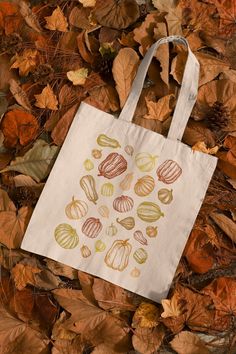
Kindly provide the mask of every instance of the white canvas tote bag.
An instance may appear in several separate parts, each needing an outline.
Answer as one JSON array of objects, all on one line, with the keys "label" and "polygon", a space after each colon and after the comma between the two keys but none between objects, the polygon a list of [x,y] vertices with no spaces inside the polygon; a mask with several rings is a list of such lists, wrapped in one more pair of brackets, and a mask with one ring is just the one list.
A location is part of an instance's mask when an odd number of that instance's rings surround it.
[{"label": "white canvas tote bag", "polygon": [[[181,142],[182,136],[197,96],[199,65],[184,38],[177,36],[171,36],[157,41],[148,51],[141,63],[126,103],[118,119],[85,103],[81,104],[38,202],[27,229],[21,248],[53,259],[81,270],[100,277],[131,291],[158,302],[167,296],[175,271],[199,210],[217,162],[216,158],[200,152],[192,151],[191,148]],[[131,123],[142,88],[148,67],[159,45],[173,41],[185,45],[189,51],[181,88],[167,139],[161,135]]]}]

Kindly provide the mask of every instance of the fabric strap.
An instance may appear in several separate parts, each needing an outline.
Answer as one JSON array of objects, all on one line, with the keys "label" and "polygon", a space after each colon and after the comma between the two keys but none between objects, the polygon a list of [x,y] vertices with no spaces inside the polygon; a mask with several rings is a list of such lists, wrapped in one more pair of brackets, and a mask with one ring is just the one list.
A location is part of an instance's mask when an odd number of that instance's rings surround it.
[{"label": "fabric strap", "polygon": [[168,139],[181,140],[186,126],[197,97],[199,74],[199,64],[195,56],[191,51],[186,39],[180,36],[168,36],[160,39],[150,47],[143,59],[139,67],[135,78],[132,85],[130,93],[118,119],[126,120],[124,121],[132,122],[133,116],[141,93],[148,68],[157,49],[162,44],[172,42],[176,42],[180,44],[184,44],[188,50],[188,55],[183,76],[182,83],[171,124],[168,134]]}]

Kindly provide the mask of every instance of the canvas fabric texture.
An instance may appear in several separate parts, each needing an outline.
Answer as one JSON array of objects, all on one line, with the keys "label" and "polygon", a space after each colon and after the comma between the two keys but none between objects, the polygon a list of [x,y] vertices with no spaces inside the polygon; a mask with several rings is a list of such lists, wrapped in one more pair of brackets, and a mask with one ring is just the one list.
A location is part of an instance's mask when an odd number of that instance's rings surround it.
[{"label": "canvas fabric texture", "polygon": [[[182,136],[197,96],[199,69],[199,63],[191,51],[186,40],[178,36],[170,36],[157,41],[148,51],[140,65],[128,98],[118,119],[113,116],[82,102],[75,117],[32,216],[20,248],[55,260],[104,279],[131,291],[158,302],[166,297],[187,240],[200,208],[217,162],[217,158],[194,150],[181,142]],[[159,45],[169,42],[176,42],[187,47],[188,55],[181,87],[169,132],[167,137],[133,124],[132,119],[142,88],[148,67]]]}]

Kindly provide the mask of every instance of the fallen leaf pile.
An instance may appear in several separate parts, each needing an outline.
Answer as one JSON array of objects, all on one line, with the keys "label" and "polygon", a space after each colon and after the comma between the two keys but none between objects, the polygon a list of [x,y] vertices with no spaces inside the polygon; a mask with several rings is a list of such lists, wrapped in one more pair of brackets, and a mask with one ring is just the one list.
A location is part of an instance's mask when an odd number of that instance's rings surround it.
[{"label": "fallen leaf pile", "polygon": [[[236,0],[65,0],[13,0],[0,2],[0,261],[1,268],[0,303],[0,353],[69,354],[162,353],[197,354],[232,354],[236,352],[236,123]],[[178,267],[167,299],[158,304],[136,295],[105,281],[54,261],[22,251],[20,245],[29,220],[72,121],[81,101],[118,116],[127,98],[138,67],[148,48],[157,40],[168,35],[182,35],[187,39],[201,66],[198,96],[182,140],[193,149],[217,156],[218,165]],[[134,123],[165,135],[168,131],[182,78],[187,54],[181,45],[166,44],[158,49],[150,67],[134,117]]]}]

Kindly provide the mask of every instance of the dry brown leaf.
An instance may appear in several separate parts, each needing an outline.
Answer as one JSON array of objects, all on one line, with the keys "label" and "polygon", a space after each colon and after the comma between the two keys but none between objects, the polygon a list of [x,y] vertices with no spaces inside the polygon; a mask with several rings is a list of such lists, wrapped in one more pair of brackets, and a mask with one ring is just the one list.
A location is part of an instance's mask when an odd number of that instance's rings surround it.
[{"label": "dry brown leaf", "polygon": [[30,353],[39,354],[46,353],[47,347],[49,343],[49,339],[41,332],[37,329],[33,328],[32,324],[25,323],[14,316],[4,308],[1,305],[0,312],[0,340],[1,344],[0,348],[3,353],[11,354],[22,353]]},{"label": "dry brown leaf", "polygon": [[28,26],[40,33],[42,30],[42,29],[36,16],[32,11],[28,4],[24,1],[20,1],[19,5],[20,11],[20,12]]},{"label": "dry brown leaf", "polygon": [[236,20],[236,12],[235,5],[234,1],[224,0],[217,0],[213,2],[217,8],[220,17],[220,21],[219,32],[222,37],[223,35],[223,38],[227,38],[231,39],[236,32],[235,24]]},{"label": "dry brown leaf", "polygon": [[95,56],[91,54],[86,45],[85,36],[86,32],[84,29],[77,37],[77,43],[79,51],[79,52],[81,56],[87,63],[92,64],[95,60],[96,57]]},{"label": "dry brown leaf", "polygon": [[95,298],[92,288],[93,287],[94,281],[95,278],[91,275],[87,273],[80,271],[78,271],[78,276],[80,284],[82,288],[82,292],[85,297],[92,303],[95,305],[97,305],[98,304]]},{"label": "dry brown leaf", "polygon": [[200,87],[198,93],[197,102],[193,111],[192,116],[196,119],[204,119],[209,113],[209,108],[212,107],[215,102],[221,102],[226,110],[228,110],[230,117],[227,127],[223,130],[232,131],[236,130],[236,101],[235,99],[236,83],[230,80],[223,79],[221,80],[215,80],[208,83]]},{"label": "dry brown leaf", "polygon": [[75,104],[62,116],[52,131],[51,136],[53,140],[56,145],[62,145],[64,141],[70,126],[73,120],[78,108],[78,104]]},{"label": "dry brown leaf", "polygon": [[212,155],[214,155],[218,152],[219,148],[219,146],[216,146],[212,148],[207,148],[207,147],[204,141],[201,141],[197,142],[193,147],[192,145],[192,150],[197,151],[198,151]]},{"label": "dry brown leaf", "polygon": [[228,182],[232,185],[235,190],[236,188],[236,179],[228,179],[227,182]]},{"label": "dry brown leaf", "polygon": [[7,193],[7,192],[2,189],[0,189],[0,212],[5,211],[11,211],[15,212],[16,210],[16,208],[14,204],[10,198],[9,197]]},{"label": "dry brown leaf", "polygon": [[19,290],[25,289],[24,288],[28,285],[26,284],[35,285],[35,274],[42,272],[40,271],[42,270],[36,267],[31,267],[30,265],[26,265],[18,263],[15,266],[12,270],[12,276],[15,283],[16,288]]},{"label": "dry brown leaf", "polygon": [[170,342],[172,349],[173,349],[179,354],[210,354],[210,352],[206,346],[206,343],[200,339],[197,335],[191,332],[187,331],[182,331],[174,337],[174,339]]},{"label": "dry brown leaf", "polygon": [[28,72],[33,72],[38,64],[39,53],[37,50],[33,49],[24,49],[24,50],[21,56],[17,52],[16,55],[12,58],[13,64],[11,65],[11,69],[15,68],[19,68],[19,72],[20,76],[26,76],[30,73]]},{"label": "dry brown leaf", "polygon": [[[105,111],[106,112],[110,112],[110,111],[114,112],[118,111],[120,107],[119,105],[119,101],[117,93],[113,86],[107,84],[107,85],[102,86],[94,89],[90,91],[90,96],[84,101],[86,102],[93,105],[98,108]],[[92,97],[93,101],[88,100]]]},{"label": "dry brown leaf", "polygon": [[137,310],[136,310],[132,320],[132,327],[137,328],[137,327],[142,328],[152,328],[158,325],[159,321],[160,314],[160,310],[153,304],[144,302],[142,302],[139,306]]},{"label": "dry brown leaf", "polygon": [[176,4],[176,1],[172,0],[152,0],[153,5],[161,12],[165,12],[166,13],[165,18],[167,22],[168,30],[168,35],[182,35],[182,26],[181,28],[182,20],[182,8]]},{"label": "dry brown leaf", "polygon": [[30,187],[34,186],[38,186],[38,184],[34,181],[32,177],[26,175],[20,174],[18,175],[13,177],[13,182],[14,180],[15,187],[19,187],[26,186]]},{"label": "dry brown leaf", "polygon": [[42,108],[47,108],[53,110],[57,110],[58,108],[58,101],[56,95],[54,94],[52,89],[50,85],[48,83],[47,86],[42,90],[41,94],[34,95],[36,100],[35,104],[33,104],[37,107]]},{"label": "dry brown leaf", "polygon": [[75,338],[70,340],[58,339],[53,343],[52,354],[80,354],[84,352],[85,346],[80,336],[76,336]]},{"label": "dry brown leaf", "polygon": [[235,83],[236,83],[236,70],[228,69],[230,70],[226,70],[220,74],[220,79],[223,79],[230,80]]},{"label": "dry brown leaf", "polygon": [[133,80],[136,74],[139,63],[139,58],[136,52],[131,48],[122,48],[119,52],[115,59],[114,59],[112,71],[114,79],[116,83],[116,88],[119,95],[121,109],[123,107],[128,96],[130,91]]},{"label": "dry brown leaf", "polygon": [[177,294],[174,294],[170,300],[168,299],[163,299],[161,302],[164,310],[165,311],[161,313],[161,317],[164,318],[180,316],[181,312],[179,304],[179,298]]},{"label": "dry brown leaf", "polygon": [[79,0],[79,1],[83,6],[84,7],[94,7],[96,3],[96,0]]},{"label": "dry brown leaf", "polygon": [[59,6],[57,6],[57,7],[53,12],[51,16],[44,17],[47,23],[46,22],[45,28],[49,29],[50,30],[57,30],[63,32],[67,32],[68,23],[66,17],[65,17],[63,12]]},{"label": "dry brown leaf", "polygon": [[32,108],[32,107],[28,98],[25,92],[15,79],[10,79],[9,82],[10,86],[10,90],[18,104],[25,108],[25,109],[30,111]]},{"label": "dry brown leaf", "polygon": [[166,120],[170,115],[173,109],[174,105],[174,100],[173,98],[175,97],[172,93],[161,98],[156,102],[146,99],[146,104],[148,109],[148,113],[144,116],[144,118],[149,119],[156,119],[162,122]]},{"label": "dry brown leaf", "polygon": [[214,212],[213,211],[210,215],[210,216],[214,221],[225,233],[232,241],[236,243],[236,222],[235,222],[226,216],[226,215]]},{"label": "dry brown leaf", "polygon": [[[166,85],[169,86],[169,44],[165,43],[158,47],[156,52],[155,57],[160,63],[162,69],[160,73],[161,78]],[[154,39],[157,40],[165,36],[167,36],[167,31],[166,24],[164,23],[158,23],[154,29]]]},{"label": "dry brown leaf", "polygon": [[152,354],[158,350],[162,343],[165,333],[164,329],[162,325],[160,325],[154,328],[138,328],[136,329],[132,338],[132,343],[135,350],[142,354]]},{"label": "dry brown leaf", "polygon": [[91,9],[89,8],[81,7],[83,8],[75,7],[71,10],[69,17],[69,23],[74,26],[88,31],[93,29],[94,27],[94,26],[90,21],[90,15]]},{"label": "dry brown leaf", "polygon": [[4,268],[9,270],[11,269],[19,262],[24,258],[26,257],[26,252],[17,250],[8,250],[8,249],[4,247],[0,247],[0,263]]},{"label": "dry brown leaf", "polygon": [[96,4],[93,11],[94,16],[100,25],[112,28],[118,29],[122,29],[126,28],[137,20],[139,16],[139,8],[135,0],[123,0],[122,2],[118,2],[115,0],[96,0]]},{"label": "dry brown leaf", "polygon": [[19,142],[22,147],[26,145],[36,138],[37,134],[38,134],[39,126],[38,122],[35,117],[31,114],[27,112],[21,110],[16,109],[7,112],[4,117],[1,123],[1,128],[4,135],[4,145],[7,147],[15,147]]},{"label": "dry brown leaf", "polygon": [[0,242],[10,249],[13,248],[19,248],[25,232],[28,223],[32,213],[32,209],[26,206],[19,209],[18,214],[14,211],[6,211],[0,213]]},{"label": "dry brown leaf", "polygon": [[78,272],[76,269],[72,268],[69,266],[53,260],[49,259],[45,259],[48,269],[54,274],[56,275],[63,276],[72,280],[74,279],[78,279]]},{"label": "dry brown leaf", "polygon": [[196,122],[190,119],[184,133],[183,138],[184,143],[188,144],[188,145],[192,146],[199,142],[200,141],[204,142],[207,146],[212,147],[216,146],[215,145],[215,141],[214,134],[201,122]]},{"label": "dry brown leaf", "polygon": [[109,310],[116,309],[121,310],[134,311],[136,307],[135,302],[136,296],[120,287],[111,283],[101,279],[95,278],[94,283],[92,288],[95,298],[98,302],[99,306],[105,310]]}]

